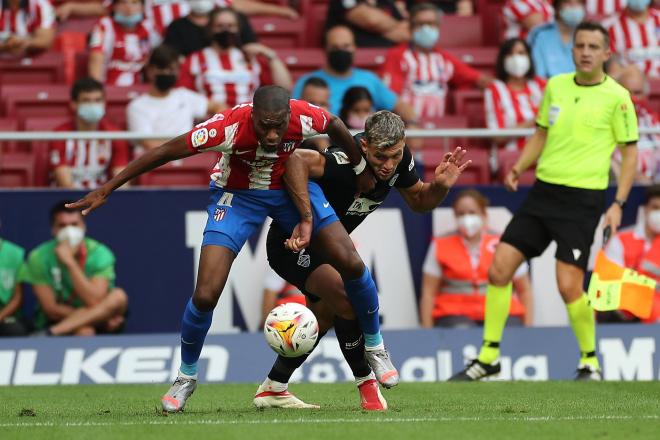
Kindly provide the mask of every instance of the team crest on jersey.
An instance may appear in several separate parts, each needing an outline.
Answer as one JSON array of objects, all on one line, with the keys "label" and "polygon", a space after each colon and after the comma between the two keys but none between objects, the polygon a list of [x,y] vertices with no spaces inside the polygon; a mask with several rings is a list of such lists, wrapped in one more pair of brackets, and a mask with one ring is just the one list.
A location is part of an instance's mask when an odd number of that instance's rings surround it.
[{"label": "team crest on jersey", "polygon": [[300,251],[298,259],[297,264],[298,265],[305,268],[309,267],[311,263],[311,259],[310,255],[305,253],[305,249],[304,249]]},{"label": "team crest on jersey", "polygon": [[389,186],[393,187],[395,183],[399,176],[399,174],[397,173],[391,178],[389,182]]},{"label": "team crest on jersey", "polygon": [[411,157],[411,161],[408,167],[408,171],[410,171],[414,168],[415,164],[414,159],[415,158]]},{"label": "team crest on jersey", "polygon": [[282,144],[282,148],[284,152],[288,152],[294,149],[295,145],[295,141],[290,141]]},{"label": "team crest on jersey", "polygon": [[218,222],[223,220],[226,214],[226,208],[216,208],[213,217],[214,221]]},{"label": "team crest on jersey", "polygon": [[205,128],[200,128],[192,133],[192,143],[193,147],[198,147],[204,145],[208,140],[208,130]]},{"label": "team crest on jersey", "polygon": [[332,152],[332,154],[339,165],[347,164],[351,163],[347,155],[343,152]]}]

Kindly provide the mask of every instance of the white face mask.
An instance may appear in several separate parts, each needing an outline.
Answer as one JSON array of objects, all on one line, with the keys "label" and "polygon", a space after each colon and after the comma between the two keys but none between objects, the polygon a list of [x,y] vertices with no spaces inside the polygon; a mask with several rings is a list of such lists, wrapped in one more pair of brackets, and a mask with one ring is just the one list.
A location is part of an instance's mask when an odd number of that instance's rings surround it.
[{"label": "white face mask", "polygon": [[459,231],[464,234],[468,238],[472,238],[480,232],[483,227],[483,220],[480,215],[472,214],[466,214],[457,218],[457,223]]},{"label": "white face mask", "polygon": [[530,58],[526,55],[516,54],[518,55],[511,55],[505,58],[504,65],[506,72],[510,75],[514,77],[524,77],[529,70],[530,66]]},{"label": "white face mask", "polygon": [[646,220],[648,226],[651,231],[657,234],[660,234],[660,210],[653,210],[648,213]]},{"label": "white face mask", "polygon": [[56,238],[58,242],[67,242],[72,248],[76,249],[80,245],[83,240],[85,233],[83,229],[76,226],[70,225],[63,228],[57,233]]}]

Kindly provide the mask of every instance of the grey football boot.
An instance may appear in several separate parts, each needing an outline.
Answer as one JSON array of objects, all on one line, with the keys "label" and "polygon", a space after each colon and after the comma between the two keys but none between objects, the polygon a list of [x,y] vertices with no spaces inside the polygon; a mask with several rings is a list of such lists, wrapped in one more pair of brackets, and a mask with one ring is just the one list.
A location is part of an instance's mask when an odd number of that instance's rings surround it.
[{"label": "grey football boot", "polygon": [[197,384],[197,380],[192,378],[183,377],[179,375],[174,382],[168,391],[161,399],[163,411],[172,413],[182,411],[184,408],[189,397],[192,395],[196,388]]},{"label": "grey football boot", "polygon": [[388,389],[398,385],[399,381],[399,375],[390,358],[388,351],[385,348],[377,350],[365,350],[365,358],[375,374],[378,381],[381,385]]}]

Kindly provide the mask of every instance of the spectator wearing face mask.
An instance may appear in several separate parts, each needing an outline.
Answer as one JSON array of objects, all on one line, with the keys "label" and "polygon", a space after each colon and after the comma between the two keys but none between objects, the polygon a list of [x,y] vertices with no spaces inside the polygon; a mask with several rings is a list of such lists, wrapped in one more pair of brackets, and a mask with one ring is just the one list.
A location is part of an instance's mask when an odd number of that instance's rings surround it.
[{"label": "spectator wearing face mask", "polygon": [[54,10],[49,0],[0,0],[0,55],[7,54],[15,56],[21,56],[31,53],[44,51],[51,47],[55,37],[56,27]]},{"label": "spectator wearing face mask", "polygon": [[352,87],[345,92],[342,102],[342,108],[339,115],[346,126],[350,129],[364,131],[365,124],[368,117],[374,113],[373,106],[373,100],[368,90],[363,87]]},{"label": "spectator wearing face mask", "polygon": [[[434,238],[429,247],[423,266],[422,292],[420,302],[420,320],[423,327],[430,328],[434,326],[449,327],[469,327],[483,324],[484,319],[486,291],[488,280],[488,272],[494,253],[495,247],[499,241],[499,235],[486,229],[488,199],[475,189],[469,189],[458,193],[452,205],[458,230],[451,234]],[[508,322],[514,325],[532,325],[532,295],[527,263],[523,263],[514,275],[513,286],[517,295],[512,298],[510,309],[511,315]]]},{"label": "spectator wearing face mask", "polygon": [[[649,102],[649,83],[641,71],[634,65],[626,68],[617,81],[630,92],[637,116],[639,128],[660,128],[660,117],[654,110]],[[637,164],[638,170],[634,181],[639,184],[650,184],[660,181],[660,134],[640,134],[638,144],[638,157]],[[621,168],[621,151],[616,149],[613,156],[612,169],[617,179],[620,174]]]},{"label": "spectator wearing face mask", "polygon": [[40,245],[30,252],[27,260],[26,281],[30,283],[38,302],[35,314],[34,327],[48,335],[67,335],[90,336],[100,333],[116,333],[122,329],[128,302],[127,294],[121,289],[115,286],[115,257],[109,248],[97,241],[86,236],[86,226],[81,211],[66,208],[65,202],[60,202],[50,209],[50,225],[53,238]]},{"label": "spectator wearing face mask", "polygon": [[[656,280],[660,287],[660,185],[655,185],[646,188],[645,201],[642,214],[634,226],[620,230],[608,243],[606,249],[606,254],[610,259],[618,264],[637,271]],[[660,294],[656,286],[651,316],[643,321],[647,323],[655,323],[660,321]],[[618,316],[625,321],[637,320],[625,313],[619,313]]]},{"label": "spectator wearing face mask", "polygon": [[447,94],[450,88],[473,87],[485,87],[492,81],[491,77],[475,70],[440,48],[439,44],[441,31],[440,26],[440,12],[434,4],[422,3],[413,7],[410,13],[410,25],[412,32],[412,41],[395,47],[388,51],[381,73],[384,83],[406,103],[411,106],[417,118],[427,122],[440,119],[445,114]]},{"label": "spectator wearing face mask", "polygon": [[299,78],[294,87],[292,94],[293,98],[300,99],[303,86],[309,78],[314,77],[322,79],[328,84],[330,91],[330,113],[339,114],[343,97],[347,90],[352,87],[359,86],[366,88],[374,99],[374,110],[387,110],[398,114],[410,126],[416,124],[417,120],[412,108],[387,87],[380,78],[370,71],[353,67],[353,63],[356,47],[353,32],[347,27],[340,24],[327,30],[325,36],[326,66],[322,69],[314,71]]},{"label": "spectator wearing face mask", "polygon": [[[538,109],[541,103],[546,82],[535,75],[534,65],[531,61],[529,47],[523,39],[514,38],[504,42],[500,48],[496,62],[496,79],[485,92],[485,108],[487,127],[492,129],[515,128],[530,128],[535,126],[535,120]],[[526,138],[498,138],[494,141],[499,144],[505,144],[506,149],[511,150],[523,149]]]},{"label": "spectator wearing face mask", "polygon": [[[130,102],[127,108],[128,131],[143,133],[176,135],[184,133],[190,129],[197,120],[205,119],[208,115],[223,111],[223,107],[209,100],[206,96],[182,87],[175,87],[178,78],[180,66],[178,53],[172,48],[166,45],[161,45],[152,52],[146,67],[146,76],[150,87],[148,92],[139,96]],[[162,144],[164,140],[142,140],[139,145],[145,150],[157,147]]]},{"label": "spectator wearing face mask", "polygon": [[151,22],[144,17],[144,0],[112,0],[112,15],[100,19],[91,33],[89,46],[90,52],[88,68],[90,76],[98,81],[107,85],[124,86],[132,86],[141,82],[141,71],[151,49],[160,39]]},{"label": "spectator wearing face mask", "polygon": [[[127,141],[117,140],[68,140],[64,141],[54,141],[49,144],[49,153],[52,179],[55,186],[66,188],[96,188],[120,172],[127,164],[129,160],[129,149]],[[70,108],[74,115],[72,119],[56,128],[55,131],[118,131],[120,130],[105,118],[105,98],[103,85],[92,78],[83,78],[75,82],[71,91],[71,99]]]},{"label": "spectator wearing face mask", "polygon": [[549,22],[553,22],[554,10],[549,0],[506,0],[502,9],[505,25],[504,38],[526,38],[529,32],[536,27]]},{"label": "spectator wearing face mask", "polygon": [[527,40],[532,49],[532,57],[536,74],[546,79],[558,74],[571,72],[575,70],[575,65],[572,58],[573,38],[574,31],[578,24],[584,20],[585,16],[584,0],[555,0],[553,4],[556,12],[556,21],[539,26],[531,32]]},{"label": "spectator wearing face mask", "polygon": [[[208,33],[208,29],[210,13],[218,4],[212,0],[188,0],[190,12],[188,14],[173,21],[167,28],[164,38],[164,43],[176,49],[178,53],[185,57],[208,46],[211,42]],[[244,44],[256,42],[257,38],[246,16],[242,14],[238,14],[240,39]]]},{"label": "spectator wearing face mask", "polygon": [[610,50],[617,55],[615,62],[623,66],[635,64],[647,77],[660,78],[660,11],[651,7],[651,0],[627,0],[627,8],[617,16],[604,23],[610,34]]},{"label": "spectator wearing face mask", "polygon": [[211,46],[190,55],[183,64],[177,85],[199,92],[220,105],[230,107],[251,101],[255,90],[261,85],[274,84],[290,90],[292,83],[290,73],[275,51],[263,45],[256,43],[245,45],[240,41],[238,16],[232,9],[214,9],[210,15],[209,28],[212,39]]}]

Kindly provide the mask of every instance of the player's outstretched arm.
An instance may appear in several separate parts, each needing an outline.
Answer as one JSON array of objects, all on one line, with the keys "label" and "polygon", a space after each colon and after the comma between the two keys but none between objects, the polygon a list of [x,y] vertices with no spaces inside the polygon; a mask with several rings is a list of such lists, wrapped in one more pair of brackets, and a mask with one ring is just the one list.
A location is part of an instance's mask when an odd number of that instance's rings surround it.
[{"label": "player's outstretched arm", "polygon": [[430,211],[439,205],[444,199],[448,193],[449,189],[454,185],[462,172],[471,162],[470,160],[464,161],[466,150],[458,146],[453,153],[447,153],[436,169],[433,182],[425,183],[420,180],[415,184],[407,188],[398,188],[401,194],[408,205],[413,211],[422,213]]},{"label": "player's outstretched arm", "polygon": [[338,146],[345,151],[356,174],[357,195],[371,191],[375,186],[376,180],[373,174],[367,165],[366,161],[362,155],[358,146],[349,131],[340,118],[332,115],[326,131],[333,144]]},{"label": "player's outstretched arm", "polygon": [[143,155],[131,162],[118,174],[99,188],[89,193],[79,200],[66,206],[73,209],[82,209],[82,214],[85,215],[104,204],[111,193],[125,183],[138,176],[171,161],[188,157],[196,153],[188,148],[186,140],[186,134],[175,138],[156,148],[148,151]]}]

